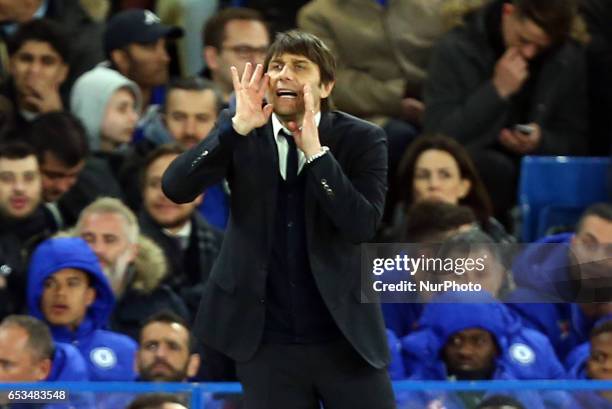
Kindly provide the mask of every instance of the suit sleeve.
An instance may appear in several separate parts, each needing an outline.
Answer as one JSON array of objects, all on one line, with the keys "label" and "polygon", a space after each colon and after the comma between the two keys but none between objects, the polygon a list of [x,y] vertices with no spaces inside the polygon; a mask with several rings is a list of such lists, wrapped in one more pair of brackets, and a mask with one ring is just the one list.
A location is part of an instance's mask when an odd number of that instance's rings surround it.
[{"label": "suit sleeve", "polygon": [[[371,239],[375,234],[382,217],[387,186],[387,157],[386,138],[381,128],[372,126],[367,132],[366,143],[361,144],[356,150],[353,165],[349,174],[345,173],[330,151],[309,165],[308,189],[312,189],[320,205],[325,213],[348,241],[355,243],[361,243]],[[356,138],[357,135],[351,135],[357,145],[360,138]]]},{"label": "suit sleeve", "polygon": [[221,113],[216,125],[209,135],[197,145],[177,157],[171,164],[164,174],[162,180],[162,190],[167,197],[176,203],[187,203],[192,201],[208,187],[220,182],[226,176],[232,159],[233,147],[242,136],[235,132],[232,126],[230,112],[226,110]]}]

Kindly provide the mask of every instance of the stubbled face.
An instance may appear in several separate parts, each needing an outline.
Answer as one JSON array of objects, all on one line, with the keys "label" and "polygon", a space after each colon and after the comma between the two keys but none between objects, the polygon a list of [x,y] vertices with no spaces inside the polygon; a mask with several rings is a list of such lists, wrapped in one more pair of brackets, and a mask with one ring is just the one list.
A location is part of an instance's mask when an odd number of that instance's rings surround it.
[{"label": "stubbled face", "polygon": [[16,325],[5,325],[0,327],[0,382],[35,382],[45,380],[50,371],[50,360],[41,358],[34,353],[27,345],[29,337],[28,333],[22,328]]},{"label": "stubbled face", "polygon": [[142,379],[149,381],[180,382],[185,380],[189,377],[194,376],[197,369],[192,362],[192,356],[189,350],[189,333],[186,328],[177,323],[153,322],[143,328],[140,338],[140,345],[137,356],[138,371]]},{"label": "stubbled face", "polygon": [[303,116],[305,108],[304,103],[304,85],[310,84],[314,101],[314,112],[320,111],[320,100],[328,97],[335,83],[322,84],[319,66],[305,56],[290,54],[283,54],[272,57],[268,65],[267,70],[270,80],[267,96],[268,101],[273,105],[275,113],[284,120],[291,120],[300,121]]},{"label": "stubbled face", "polygon": [[49,324],[57,326],[65,326],[73,330],[78,327],[85,317],[87,309],[95,301],[95,291],[93,287],[89,286],[89,281],[87,275],[83,271],[71,268],[66,268],[56,272],[45,280],[41,301],[41,309],[46,320]]},{"label": "stubbled face", "polygon": [[415,166],[413,186],[415,200],[437,200],[452,204],[456,204],[468,194],[471,186],[470,181],[462,177],[458,163],[450,153],[442,150],[432,149],[428,149],[421,153],[417,159]]},{"label": "stubbled face", "polygon": [[218,83],[227,97],[233,90],[230,67],[235,66],[240,74],[244,71],[245,66],[249,61],[254,67],[258,64],[263,64],[270,41],[268,32],[265,26],[261,22],[253,20],[231,20],[225,26],[223,42],[220,49],[216,49],[208,46],[203,53],[208,66],[212,72],[214,80]]},{"label": "stubbled face", "polygon": [[108,141],[109,145],[115,147],[130,142],[138,119],[138,114],[136,111],[136,103],[134,94],[127,89],[121,88],[112,95],[107,104],[101,127],[101,131],[102,139]]},{"label": "stubbled face", "polygon": [[45,202],[56,202],[75,185],[81,172],[86,164],[84,160],[71,167],[59,160],[56,156],[49,152],[45,152],[43,157],[44,159],[40,166],[42,180],[43,198]]},{"label": "stubbled face", "polygon": [[21,219],[26,218],[34,212],[41,202],[42,190],[40,173],[37,159],[33,154],[25,158],[17,159],[0,158],[0,214],[13,219]]},{"label": "stubbled face", "polygon": [[123,283],[124,274],[129,264],[133,262],[136,256],[137,250],[136,244],[130,243],[127,228],[127,222],[122,215],[115,213],[87,213],[81,217],[81,222],[77,227],[77,233],[86,241],[97,256],[104,272],[111,282],[114,290],[117,293]]},{"label": "stubbled face", "polygon": [[471,380],[486,379],[492,375],[495,365],[495,359],[498,354],[498,350],[492,335],[488,331],[477,328],[470,328],[453,334],[448,340],[443,350],[443,356],[449,373],[454,375],[461,379]]},{"label": "stubbled face", "polygon": [[24,43],[11,57],[9,65],[10,73],[14,80],[21,108],[29,110],[36,111],[36,107],[28,105],[24,99],[30,96],[38,96],[46,90],[59,90],[59,88],[66,78],[68,73],[68,67],[61,57],[48,43],[31,40]]},{"label": "stubbled face", "polygon": [[143,205],[145,209],[153,219],[156,222],[161,226],[168,229],[179,229],[187,223],[198,205],[201,203],[201,196],[192,202],[184,204],[177,204],[171,201],[163,192],[161,188],[161,183],[163,174],[177,155],[173,154],[163,156],[154,161],[148,168],[145,175],[143,197]]},{"label": "stubbled face", "polygon": [[162,38],[153,43],[147,44],[131,44],[127,47],[127,51],[119,50],[119,52],[124,53],[123,57],[117,65],[122,74],[135,82],[140,86],[146,88],[155,87],[167,83],[169,78],[169,68],[170,58],[166,50],[166,40]]},{"label": "stubbled face", "polygon": [[504,5],[502,17],[502,34],[506,48],[516,48],[524,59],[531,60],[536,57],[551,46],[552,42],[550,38],[545,31],[534,22],[521,16],[514,5],[507,3]]},{"label": "stubbled face", "polygon": [[212,90],[195,91],[179,89],[174,89],[167,95],[166,106],[166,111],[164,114],[165,123],[168,130],[175,140],[187,148],[191,148],[205,138],[213,127],[217,118],[217,105],[215,95]]}]

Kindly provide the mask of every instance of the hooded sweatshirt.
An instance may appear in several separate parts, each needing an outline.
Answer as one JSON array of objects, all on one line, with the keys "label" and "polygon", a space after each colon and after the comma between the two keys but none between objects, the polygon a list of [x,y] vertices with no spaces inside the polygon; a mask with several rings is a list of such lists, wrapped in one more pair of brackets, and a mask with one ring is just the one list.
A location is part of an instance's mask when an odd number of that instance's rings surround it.
[{"label": "hooded sweatshirt", "polygon": [[[575,348],[569,355],[566,363],[569,369],[569,374],[571,379],[583,380],[590,379],[587,374],[586,365],[591,353],[590,348],[590,343],[586,342]],[[612,409],[612,402],[606,399],[595,391],[578,391],[574,392],[576,399],[579,403],[581,409]]]},{"label": "hooded sweatshirt", "polygon": [[70,105],[72,113],[81,120],[86,130],[90,149],[94,151],[100,150],[101,130],[103,120],[105,115],[108,102],[114,93],[121,88],[127,88],[135,95],[136,111],[140,112],[142,101],[141,93],[138,85],[115,70],[102,66],[98,66],[80,76],[73,86],[70,99]]},{"label": "hooded sweatshirt", "polygon": [[32,257],[28,274],[27,302],[30,314],[46,322],[41,309],[40,304],[45,280],[58,271],[65,268],[74,268],[87,273],[96,292],[95,300],[89,307],[81,324],[73,331],[64,326],[49,325],[55,342],[70,343],[78,349],[87,364],[90,380],[95,381],[130,381],[135,379],[133,364],[137,344],[127,336],[105,330],[111,312],[114,306],[115,300],[110,286],[100,267],[98,259],[83,239],[71,237],[47,239],[35,251]]}]

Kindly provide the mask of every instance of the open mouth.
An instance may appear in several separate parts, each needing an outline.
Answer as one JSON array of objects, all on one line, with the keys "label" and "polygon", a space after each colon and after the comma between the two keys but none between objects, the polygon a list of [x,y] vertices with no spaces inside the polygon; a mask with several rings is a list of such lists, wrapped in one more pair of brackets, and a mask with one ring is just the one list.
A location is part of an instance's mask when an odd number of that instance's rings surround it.
[{"label": "open mouth", "polygon": [[277,89],[276,95],[281,98],[290,98],[294,99],[297,98],[297,92],[291,90],[285,89],[279,89],[278,91]]}]

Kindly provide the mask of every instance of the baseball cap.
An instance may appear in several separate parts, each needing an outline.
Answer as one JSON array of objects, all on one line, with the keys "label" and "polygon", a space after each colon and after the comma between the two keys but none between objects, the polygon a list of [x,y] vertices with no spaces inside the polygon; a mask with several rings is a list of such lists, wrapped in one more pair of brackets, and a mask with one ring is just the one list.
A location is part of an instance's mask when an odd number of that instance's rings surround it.
[{"label": "baseball cap", "polygon": [[183,36],[184,32],[182,28],[175,26],[168,26],[161,23],[159,17],[149,10],[137,9],[129,9],[116,14],[107,22],[104,37],[104,49],[107,56],[114,50],[122,48],[133,43],[152,43],[161,38],[178,38]]}]

